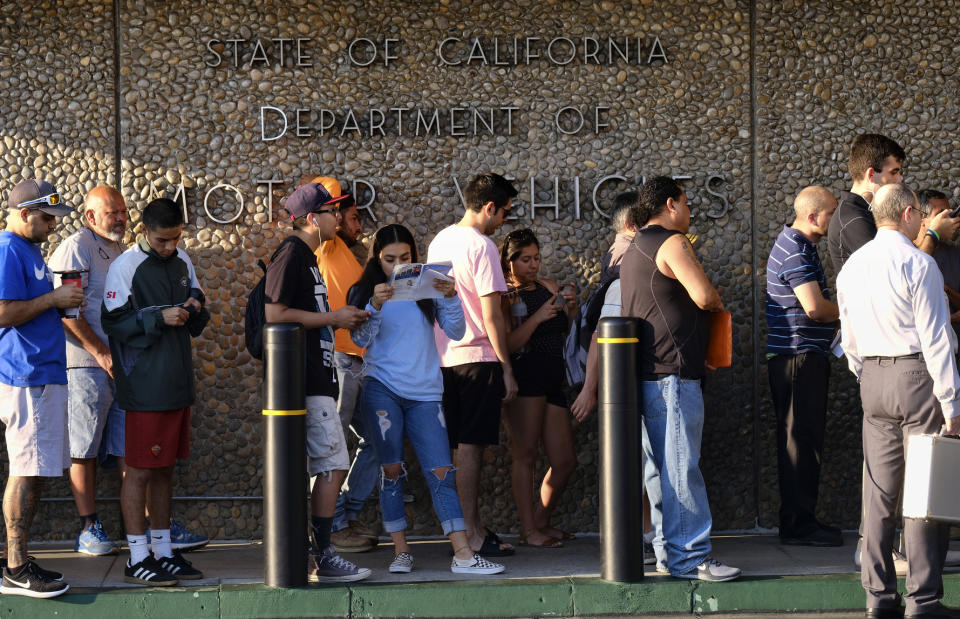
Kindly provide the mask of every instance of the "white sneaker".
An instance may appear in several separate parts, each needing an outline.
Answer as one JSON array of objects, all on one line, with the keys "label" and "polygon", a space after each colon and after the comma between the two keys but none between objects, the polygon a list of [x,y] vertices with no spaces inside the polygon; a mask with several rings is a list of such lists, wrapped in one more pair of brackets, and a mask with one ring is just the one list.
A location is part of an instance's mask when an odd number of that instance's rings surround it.
[{"label": "white sneaker", "polygon": [[487,560],[475,553],[471,559],[467,560],[461,560],[455,557],[452,559],[451,568],[451,572],[463,574],[480,574],[480,575],[501,573],[505,570],[505,566]]},{"label": "white sneaker", "polygon": [[413,566],[413,558],[411,554],[406,552],[401,552],[395,556],[393,560],[390,564],[388,570],[391,573],[411,573]]},{"label": "white sneaker", "polygon": [[709,556],[695,568],[683,574],[674,574],[675,578],[716,582],[721,582],[733,580],[740,576],[741,572],[739,568],[728,566]]},{"label": "white sneaker", "polygon": [[653,545],[647,542],[644,542],[643,547],[644,556],[643,565],[652,565],[657,562]]}]

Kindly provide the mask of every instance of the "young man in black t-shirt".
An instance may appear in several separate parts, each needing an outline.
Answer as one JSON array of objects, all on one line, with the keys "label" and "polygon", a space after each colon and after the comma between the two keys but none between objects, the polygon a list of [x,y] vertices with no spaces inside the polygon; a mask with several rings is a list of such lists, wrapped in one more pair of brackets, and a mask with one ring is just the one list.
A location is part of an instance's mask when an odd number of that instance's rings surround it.
[{"label": "young man in black t-shirt", "polygon": [[285,207],[293,223],[294,232],[279,245],[266,271],[266,322],[294,322],[303,324],[306,330],[306,375],[307,449],[310,476],[317,476],[311,495],[312,533],[313,552],[308,563],[310,581],[354,581],[368,577],[371,570],[358,567],[338,556],[329,541],[336,500],[349,463],[346,443],[337,411],[338,386],[333,365],[334,344],[333,328],[353,329],[368,319],[369,313],[348,305],[330,312],[325,284],[319,270],[314,252],[322,242],[334,238],[340,217],[338,203],[343,198],[333,198],[321,184],[309,184],[300,187],[287,199]]}]

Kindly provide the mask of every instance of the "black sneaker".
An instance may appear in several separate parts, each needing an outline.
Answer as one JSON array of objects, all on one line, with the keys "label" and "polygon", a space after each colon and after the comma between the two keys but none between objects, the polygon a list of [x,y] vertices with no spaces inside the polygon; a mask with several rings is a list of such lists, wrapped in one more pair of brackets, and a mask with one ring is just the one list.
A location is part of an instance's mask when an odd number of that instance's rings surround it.
[{"label": "black sneaker", "polygon": [[17,595],[38,598],[52,598],[63,594],[70,588],[68,584],[52,579],[43,574],[34,562],[28,561],[24,566],[12,571],[8,567],[3,568],[2,584],[0,584],[0,593],[8,595]]},{"label": "black sneaker", "polygon": [[[62,573],[51,570],[44,569],[34,562],[36,561],[34,556],[28,554],[28,561],[33,562],[39,573],[51,580],[62,581],[63,577]],[[0,569],[5,569],[7,566],[7,561],[5,557],[0,559]]]},{"label": "black sneaker", "polygon": [[162,557],[157,560],[161,567],[177,579],[190,580],[198,580],[203,578],[202,572],[192,567],[191,563],[182,557],[180,551],[174,550],[173,557]]},{"label": "black sneaker", "polygon": [[148,555],[144,560],[132,566],[129,558],[124,569],[124,581],[130,583],[152,586],[172,586],[178,584],[178,579],[164,569],[152,555]]},{"label": "black sneaker", "polygon": [[788,545],[822,547],[834,547],[843,545],[842,534],[838,531],[833,531],[823,528],[817,527],[801,532],[787,532],[786,535],[781,534],[780,543],[783,545]]}]

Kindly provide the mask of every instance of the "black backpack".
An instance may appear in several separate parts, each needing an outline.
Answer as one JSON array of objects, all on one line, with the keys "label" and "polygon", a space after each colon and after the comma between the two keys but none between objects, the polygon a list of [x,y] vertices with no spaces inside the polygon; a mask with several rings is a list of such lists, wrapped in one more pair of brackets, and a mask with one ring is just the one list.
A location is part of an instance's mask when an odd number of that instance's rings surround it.
[{"label": "black backpack", "polygon": [[263,356],[263,330],[266,322],[265,315],[265,284],[266,266],[264,262],[258,259],[257,264],[263,272],[263,275],[248,296],[245,314],[245,342],[247,350],[254,358],[262,360]]}]

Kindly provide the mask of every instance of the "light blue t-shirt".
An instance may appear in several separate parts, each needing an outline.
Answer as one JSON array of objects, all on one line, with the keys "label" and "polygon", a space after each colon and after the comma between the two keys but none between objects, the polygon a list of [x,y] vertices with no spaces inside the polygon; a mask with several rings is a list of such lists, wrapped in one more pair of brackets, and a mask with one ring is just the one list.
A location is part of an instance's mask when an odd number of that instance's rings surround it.
[{"label": "light blue t-shirt", "polygon": [[[356,345],[366,348],[362,376],[374,378],[401,397],[420,402],[441,401],[443,391],[443,382],[433,328],[415,301],[390,301],[383,304],[380,312],[368,303],[365,309],[372,312],[370,319],[350,334]],[[459,297],[435,299],[437,322],[449,339],[458,340],[464,336],[465,330],[464,312]]]},{"label": "light blue t-shirt", "polygon": [[[50,308],[20,326],[0,328],[0,382],[17,387],[39,386],[49,384],[66,384],[65,336],[58,311],[54,308]],[[53,275],[45,263],[39,246],[11,232],[1,231],[0,236],[0,300],[29,300],[53,291]]]}]

